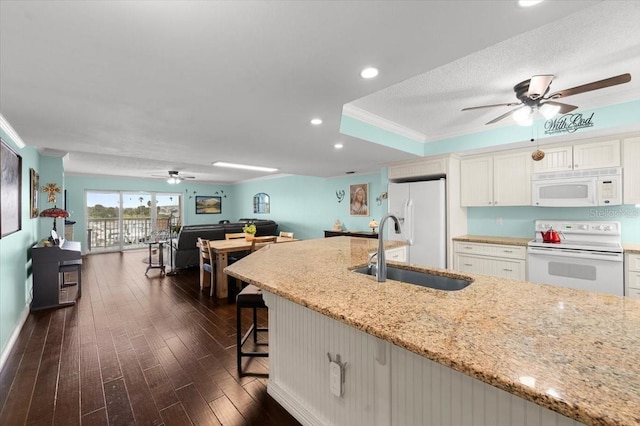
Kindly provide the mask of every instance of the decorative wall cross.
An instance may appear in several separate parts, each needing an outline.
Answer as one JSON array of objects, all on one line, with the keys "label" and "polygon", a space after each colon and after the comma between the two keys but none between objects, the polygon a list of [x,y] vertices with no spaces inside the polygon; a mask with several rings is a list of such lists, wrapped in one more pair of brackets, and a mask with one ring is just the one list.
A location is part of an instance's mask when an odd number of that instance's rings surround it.
[{"label": "decorative wall cross", "polygon": [[57,193],[61,193],[61,188],[59,187],[54,183],[49,183],[43,187],[41,191],[48,193],[48,203],[54,203],[56,202],[56,198],[55,194]]}]

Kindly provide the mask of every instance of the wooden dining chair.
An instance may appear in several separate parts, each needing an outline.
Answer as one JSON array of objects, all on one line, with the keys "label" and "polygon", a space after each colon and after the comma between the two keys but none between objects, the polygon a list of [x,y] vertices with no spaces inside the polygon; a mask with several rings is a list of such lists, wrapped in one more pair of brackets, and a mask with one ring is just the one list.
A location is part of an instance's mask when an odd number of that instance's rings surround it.
[{"label": "wooden dining chair", "polygon": [[[257,309],[268,309],[263,298],[261,289],[255,285],[249,284],[241,290],[236,297],[237,334],[237,348],[236,352],[237,358],[237,368],[239,376],[245,375],[242,370],[242,357],[268,357],[268,352],[254,350],[246,352],[243,350],[243,346],[250,335],[253,335],[254,346],[268,344],[263,342],[258,342],[258,332],[268,332],[268,327],[259,327],[257,321]],[[251,251],[252,253],[270,244],[277,242],[277,237],[273,236],[267,236],[265,237],[256,237],[252,240]],[[244,335],[242,334],[241,311],[244,307],[252,309],[252,317],[253,321],[251,325]]]},{"label": "wooden dining chair", "polygon": [[252,253],[257,250],[272,243],[276,243],[277,241],[277,237],[275,236],[264,236],[262,237],[254,237],[252,241],[250,252]]},{"label": "wooden dining chair", "polygon": [[215,271],[214,267],[215,263],[215,259],[212,255],[211,250],[209,246],[209,240],[198,237],[199,256],[200,270],[200,290],[204,289],[204,273],[207,272],[209,273],[209,285],[211,290],[210,293],[215,294],[213,289],[215,280]]},{"label": "wooden dining chair", "polygon": [[245,233],[226,233],[225,235],[225,239],[227,240],[236,239],[245,238]]},{"label": "wooden dining chair", "polygon": [[294,232],[288,232],[282,231],[279,233],[279,237],[286,238],[294,239]]}]

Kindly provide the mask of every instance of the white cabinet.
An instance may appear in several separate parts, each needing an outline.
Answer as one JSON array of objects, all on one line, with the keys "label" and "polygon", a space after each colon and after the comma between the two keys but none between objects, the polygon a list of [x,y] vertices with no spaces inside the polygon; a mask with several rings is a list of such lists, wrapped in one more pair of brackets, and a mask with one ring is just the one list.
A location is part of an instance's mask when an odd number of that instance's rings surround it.
[{"label": "white cabinet", "polygon": [[587,169],[611,167],[618,167],[621,165],[620,146],[620,140],[611,140],[577,144],[569,146],[551,147],[543,147],[542,149],[545,153],[545,157],[540,161],[534,163],[533,168],[533,172],[544,172],[563,171],[575,169]]},{"label": "white cabinet", "polygon": [[447,172],[447,166],[448,158],[446,156],[442,157],[422,158],[421,159],[405,161],[388,166],[388,179],[398,179],[413,178],[438,175],[445,175]]},{"label": "white cabinet", "polygon": [[385,250],[385,256],[387,261],[400,262],[406,262],[407,256],[407,254],[406,256],[407,251],[405,246],[401,247],[399,247]]},{"label": "white cabinet", "polygon": [[623,140],[623,204],[640,204],[640,137],[636,137]]},{"label": "white cabinet", "polygon": [[531,185],[530,181],[533,161],[529,152],[518,152],[489,156],[477,157],[461,160],[461,206],[515,206],[531,204]]},{"label": "white cabinet", "polygon": [[493,156],[481,157],[461,160],[461,206],[489,206],[493,205]]},{"label": "white cabinet", "polygon": [[522,280],[526,280],[526,247],[518,246],[478,243],[470,243],[458,241],[454,241],[454,269],[463,272],[477,273],[512,279]]},{"label": "white cabinet", "polygon": [[640,298],[640,254],[633,254],[629,253],[625,255],[625,295],[631,297]]}]

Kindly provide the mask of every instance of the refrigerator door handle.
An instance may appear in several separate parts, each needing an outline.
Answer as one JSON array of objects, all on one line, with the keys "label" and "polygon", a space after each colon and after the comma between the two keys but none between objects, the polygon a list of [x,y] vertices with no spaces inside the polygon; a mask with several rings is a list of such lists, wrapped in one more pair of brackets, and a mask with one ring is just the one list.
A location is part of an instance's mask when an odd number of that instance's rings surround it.
[{"label": "refrigerator door handle", "polygon": [[414,230],[413,205],[414,207],[413,201],[410,197],[407,201],[405,208],[405,216],[407,219],[409,229],[407,229],[406,223],[404,228],[405,230],[405,234],[407,238],[407,242],[409,245],[413,245]]}]

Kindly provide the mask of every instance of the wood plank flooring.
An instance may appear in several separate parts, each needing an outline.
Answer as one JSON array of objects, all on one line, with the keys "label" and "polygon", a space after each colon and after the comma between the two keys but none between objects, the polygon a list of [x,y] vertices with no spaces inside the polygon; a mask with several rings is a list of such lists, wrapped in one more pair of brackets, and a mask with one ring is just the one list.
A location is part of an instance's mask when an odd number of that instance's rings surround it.
[{"label": "wood plank flooring", "polygon": [[[162,276],[159,270],[153,270],[145,277],[144,250],[92,255],[84,259],[82,297],[75,306],[30,314],[0,375],[0,425],[274,425],[283,426],[300,424],[266,393],[266,378],[256,376],[237,376],[235,349],[235,304],[209,298],[207,289],[200,292],[198,269],[191,269],[174,276]],[[268,358],[244,359],[245,372],[268,374]],[[243,318],[243,326],[251,323],[250,310]],[[266,315],[260,315],[259,324],[267,323]]]}]

